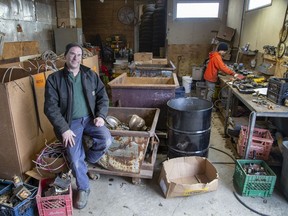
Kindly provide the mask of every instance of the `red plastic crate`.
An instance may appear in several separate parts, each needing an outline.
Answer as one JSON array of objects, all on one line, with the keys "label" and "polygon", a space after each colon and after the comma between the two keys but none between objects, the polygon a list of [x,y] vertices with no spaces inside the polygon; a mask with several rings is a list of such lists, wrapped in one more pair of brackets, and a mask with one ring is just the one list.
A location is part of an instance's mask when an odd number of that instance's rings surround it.
[{"label": "red plastic crate", "polygon": [[[253,159],[253,152],[255,151],[256,155],[256,159],[268,160],[271,149],[273,143],[273,139],[269,130],[257,128],[254,128],[253,133],[252,140],[249,152],[249,157]],[[248,139],[247,135],[248,127],[246,126],[241,126],[237,147],[237,152],[240,156],[244,156],[245,154],[245,150],[247,143],[247,139]]]},{"label": "red plastic crate", "polygon": [[72,198],[72,191],[71,184],[69,190],[69,194],[65,195],[42,197],[42,193],[43,189],[52,181],[49,179],[44,179],[39,181],[39,185],[38,192],[36,198],[37,205],[39,216],[57,216],[57,215],[61,216],[65,215],[66,216],[72,216],[73,211]]}]

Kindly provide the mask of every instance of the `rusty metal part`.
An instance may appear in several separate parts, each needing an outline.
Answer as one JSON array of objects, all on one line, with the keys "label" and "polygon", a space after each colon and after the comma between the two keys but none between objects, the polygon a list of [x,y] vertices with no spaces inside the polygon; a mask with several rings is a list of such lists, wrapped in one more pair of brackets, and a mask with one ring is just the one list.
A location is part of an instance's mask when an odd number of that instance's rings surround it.
[{"label": "rusty metal part", "polygon": [[141,137],[117,136],[116,138],[115,136],[112,144],[109,148],[106,154],[102,157],[98,163],[105,168],[109,170],[120,170],[126,172],[139,173],[147,149],[149,138],[147,137]]},{"label": "rusty metal part", "polygon": [[274,110],[274,106],[270,104],[267,104],[267,108],[270,110]]},{"label": "rusty metal part", "polygon": [[98,163],[100,165],[106,169],[112,171],[120,171],[128,173],[140,173],[141,167],[146,155],[150,153],[153,154],[147,150],[149,145],[152,150],[155,145],[154,141],[155,133],[155,129],[157,124],[160,111],[158,108],[141,108],[119,107],[109,107],[108,115],[117,117],[123,124],[128,124],[131,118],[131,116],[135,114],[145,120],[146,124],[150,129],[145,131],[117,130],[110,130],[113,140],[111,145],[107,151],[103,156]]}]

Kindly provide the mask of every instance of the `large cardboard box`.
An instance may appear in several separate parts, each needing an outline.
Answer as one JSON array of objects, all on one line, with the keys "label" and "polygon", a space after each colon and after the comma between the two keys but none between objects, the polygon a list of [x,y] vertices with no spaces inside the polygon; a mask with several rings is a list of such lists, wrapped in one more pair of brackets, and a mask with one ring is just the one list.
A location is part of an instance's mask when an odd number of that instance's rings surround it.
[{"label": "large cardboard box", "polygon": [[187,196],[204,193],[217,190],[218,184],[218,174],[216,168],[211,164],[207,158],[195,156],[189,157],[181,157],[168,160],[164,162],[159,179],[159,183],[162,190],[166,198]]},{"label": "large cardboard box", "polygon": [[83,61],[82,64],[90,68],[94,71],[99,75],[99,62],[98,55],[93,55],[95,56],[85,58],[81,61]]},{"label": "large cardboard box", "polygon": [[44,104],[44,95],[46,78],[51,72],[31,74],[31,76],[21,68],[15,68],[12,71],[2,65],[0,69],[0,79],[2,82],[0,85],[0,120],[0,156],[1,160],[0,167],[0,178],[9,179],[14,175],[18,175],[24,178],[23,174],[34,166],[32,161],[44,146],[46,139],[48,142],[54,138],[54,134],[52,126],[44,114],[43,110]]}]

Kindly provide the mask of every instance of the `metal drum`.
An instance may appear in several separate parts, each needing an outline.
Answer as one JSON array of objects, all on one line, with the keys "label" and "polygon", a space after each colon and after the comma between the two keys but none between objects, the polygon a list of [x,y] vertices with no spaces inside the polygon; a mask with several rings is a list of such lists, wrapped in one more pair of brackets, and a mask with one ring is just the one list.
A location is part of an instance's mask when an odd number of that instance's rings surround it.
[{"label": "metal drum", "polygon": [[186,98],[178,98],[172,99],[167,102],[168,109],[167,116],[168,138],[168,157],[171,158],[186,156],[197,156],[208,157],[209,144],[211,128],[212,102],[202,99],[191,97]]}]

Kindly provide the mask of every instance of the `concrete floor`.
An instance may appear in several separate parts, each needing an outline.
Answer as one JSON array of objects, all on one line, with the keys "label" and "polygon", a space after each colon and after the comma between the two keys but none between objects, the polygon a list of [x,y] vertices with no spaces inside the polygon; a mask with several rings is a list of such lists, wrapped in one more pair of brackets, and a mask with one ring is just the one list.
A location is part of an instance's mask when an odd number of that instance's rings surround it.
[{"label": "concrete floor", "polygon": [[[143,179],[139,185],[132,184],[131,178],[125,177],[102,175],[100,179],[95,181],[91,181],[91,192],[88,204],[84,209],[80,210],[74,209],[73,215],[76,216],[80,215],[103,216],[183,216],[191,215],[205,216],[209,215],[213,216],[234,215],[244,216],[257,214],[245,207],[237,200],[233,194],[234,190],[232,177],[234,172],[235,164],[214,164],[218,172],[220,177],[218,189],[213,192],[186,197],[172,198],[165,199],[157,180],[159,176],[161,168],[161,162],[167,157],[162,154],[158,154],[158,158],[155,166],[153,179]],[[262,198],[260,197],[238,197],[248,206],[264,215],[279,216],[288,214],[288,203],[281,194],[278,182],[271,197]],[[227,139],[223,138],[223,125],[221,120],[217,113],[213,113],[212,122],[211,138],[210,140],[211,146],[215,147],[233,155],[232,151],[227,147],[230,141]],[[212,162],[232,162],[232,159],[226,155],[213,149],[210,149],[208,159]]]}]

